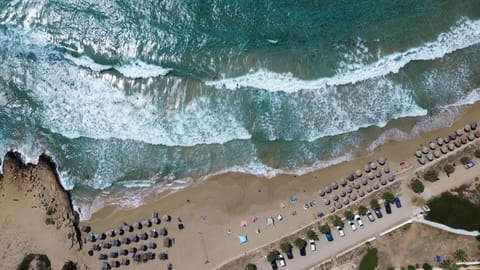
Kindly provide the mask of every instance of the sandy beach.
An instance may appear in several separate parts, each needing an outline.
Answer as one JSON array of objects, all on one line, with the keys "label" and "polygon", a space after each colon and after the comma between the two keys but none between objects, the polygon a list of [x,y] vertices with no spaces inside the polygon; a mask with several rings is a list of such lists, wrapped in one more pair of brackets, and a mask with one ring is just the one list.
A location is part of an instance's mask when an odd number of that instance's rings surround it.
[{"label": "sandy beach", "polygon": [[[138,264],[133,262],[127,269],[167,269],[167,264],[171,263],[175,269],[216,269],[235,258],[283,237],[316,221],[319,212],[326,214],[330,212],[316,192],[333,182],[342,178],[358,169],[362,169],[364,165],[381,157],[386,157],[388,166],[397,177],[397,181],[411,178],[416,170],[420,167],[413,156],[416,149],[437,137],[447,135],[456,129],[475,121],[480,112],[480,102],[468,107],[452,126],[429,132],[405,141],[390,141],[378,147],[373,154],[362,157],[301,176],[284,175],[269,179],[260,178],[249,175],[235,174],[220,175],[168,195],[160,194],[158,198],[135,209],[123,210],[114,205],[106,207],[94,214],[90,220],[81,222],[80,226],[88,226],[96,233],[101,233],[109,230],[123,227],[125,223],[131,224],[151,218],[156,212],[161,219],[165,215],[171,216],[171,222],[163,221],[159,224],[119,236],[120,238],[149,231],[154,229],[166,228],[168,235],[174,242],[172,247],[163,247],[162,237],[150,239],[142,243],[157,243],[155,253],[164,252],[168,254],[168,260],[156,260]],[[72,247],[72,243],[67,249],[47,248],[62,243],[66,246],[64,233],[59,235],[51,226],[41,225],[29,231],[24,227],[13,228],[11,222],[2,222],[2,228],[12,232],[11,239],[16,239],[21,232],[28,231],[32,241],[21,246],[25,252],[42,252],[50,255],[55,266],[69,259],[79,261],[83,267],[90,269],[101,269],[101,263],[96,256],[101,253],[109,254],[111,250],[96,251],[94,256],[87,256],[87,252],[92,248],[92,243],[84,244],[81,251]],[[2,200],[2,205],[7,205],[10,210],[1,217],[5,220],[17,220],[22,224],[30,224],[29,220],[37,219],[43,222],[45,214],[30,206],[37,199],[26,196],[18,205],[10,200],[16,193],[7,185],[3,185],[2,195],[8,195],[9,200]],[[10,256],[10,265],[14,266],[22,255]],[[316,206],[303,210],[303,204],[316,200]],[[248,243],[240,244],[238,236],[247,235]],[[139,247],[141,243],[118,246],[118,250],[134,246]],[[6,251],[7,256],[12,253],[12,248],[3,246],[1,251]],[[274,226],[268,226],[266,221],[271,216],[275,221]],[[297,203],[290,203],[291,194],[296,197]],[[45,248],[37,243],[52,243]],[[276,218],[279,213],[284,218],[280,221]],[[185,229],[179,230],[178,224],[183,224]],[[234,269],[243,269],[245,265],[239,265]],[[82,233],[81,238],[85,238],[88,234]],[[7,172],[4,177],[11,177]],[[245,221],[248,225],[240,226]]]}]

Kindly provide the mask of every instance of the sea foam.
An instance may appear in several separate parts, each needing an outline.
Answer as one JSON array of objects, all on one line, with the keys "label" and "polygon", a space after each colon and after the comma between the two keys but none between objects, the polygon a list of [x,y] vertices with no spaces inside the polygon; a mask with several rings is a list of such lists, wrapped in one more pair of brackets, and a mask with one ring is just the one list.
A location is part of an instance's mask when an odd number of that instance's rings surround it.
[{"label": "sea foam", "polygon": [[351,84],[386,75],[393,73],[398,73],[400,69],[413,61],[438,59],[449,53],[472,46],[480,42],[480,20],[473,21],[465,18],[459,21],[446,32],[439,34],[435,41],[425,43],[418,47],[411,48],[406,51],[393,53],[382,57],[375,62],[363,65],[355,69],[347,70],[341,69],[335,76],[316,79],[314,80],[303,80],[295,77],[290,73],[277,73],[265,69],[253,70],[249,73],[238,77],[226,78],[213,81],[207,81],[206,84],[220,89],[235,90],[244,87],[249,87],[271,91],[296,92],[302,90],[315,90],[324,88],[328,86],[333,86]]}]

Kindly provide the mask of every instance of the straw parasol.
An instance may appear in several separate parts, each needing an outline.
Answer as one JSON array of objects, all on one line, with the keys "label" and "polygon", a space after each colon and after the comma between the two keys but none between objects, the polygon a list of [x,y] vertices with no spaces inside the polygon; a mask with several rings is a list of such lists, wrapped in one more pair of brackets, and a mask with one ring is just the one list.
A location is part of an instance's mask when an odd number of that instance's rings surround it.
[{"label": "straw parasol", "polygon": [[477,123],[476,122],[472,122],[470,125],[471,130],[475,130],[477,127]]},{"label": "straw parasol", "polygon": [[460,139],[462,144],[466,144],[467,142],[467,138],[463,137]]},{"label": "straw parasol", "polygon": [[143,240],[147,240],[148,238],[148,234],[147,233],[144,233],[140,234],[140,239]]},{"label": "straw parasol", "polygon": [[111,267],[109,263],[107,262],[103,262],[102,265],[101,269],[104,270],[109,270]]},{"label": "straw parasol", "polygon": [[429,152],[427,147],[423,146],[421,150],[422,153],[424,154],[428,154],[428,152]]},{"label": "straw parasol", "polygon": [[387,166],[386,166],[383,168],[384,172],[384,173],[388,174],[390,172],[390,168]]},{"label": "straw parasol", "polygon": [[458,148],[462,147],[461,146],[461,141],[462,140],[458,139],[454,141],[453,140],[453,144]]},{"label": "straw parasol", "polygon": [[154,230],[152,230],[149,232],[149,236],[153,238],[157,238],[158,236],[158,232]]},{"label": "straw parasol", "polygon": [[439,139],[438,137],[436,141],[439,146],[441,146],[445,143],[444,142],[443,138],[439,137]]},{"label": "straw parasol", "polygon": [[337,209],[341,209],[342,208],[342,204],[340,202],[336,201],[334,204]]},{"label": "straw parasol", "polygon": [[153,242],[150,242],[148,245],[149,248],[152,249],[156,249],[157,248],[157,244]]},{"label": "straw parasol", "polygon": [[141,245],[140,245],[139,249],[142,251],[146,251],[148,248],[149,247],[145,244]]},{"label": "straw parasol", "polygon": [[433,156],[434,154],[435,158],[439,158],[441,155],[441,154],[440,150],[436,150],[435,152],[434,150]]},{"label": "straw parasol", "polygon": [[163,252],[159,253],[158,256],[159,260],[168,260],[168,254]]},{"label": "straw parasol", "polygon": [[372,192],[372,189],[369,185],[368,187],[367,185],[366,190],[368,193]]},{"label": "straw parasol", "polygon": [[132,232],[134,228],[133,227],[133,226],[127,224],[124,226],[124,230],[127,232]]},{"label": "straw parasol", "polygon": [[159,230],[159,235],[166,236],[168,233],[167,229],[164,227]]},{"label": "straw parasol", "polygon": [[147,219],[147,220],[144,221],[143,224],[145,227],[151,227],[152,226],[152,222],[151,221]]},{"label": "straw parasol", "polygon": [[368,179],[367,178],[363,178],[361,181],[362,185],[367,185],[368,181]]},{"label": "straw parasol", "polygon": [[121,267],[120,266],[120,262],[117,260],[113,260],[115,261],[111,261],[111,265],[115,268]]},{"label": "straw parasol", "polygon": [[367,174],[368,173],[371,171],[369,164],[367,164],[364,166],[364,170]]},{"label": "straw parasol", "polygon": [[345,179],[343,178],[341,179],[340,180],[340,184],[343,186],[345,186],[347,183]]},{"label": "straw parasol", "polygon": [[434,158],[432,154],[430,153],[426,155],[426,158],[430,161],[432,161]]},{"label": "straw parasol", "polygon": [[128,249],[123,249],[121,250],[120,250],[119,254],[120,252],[120,255],[124,256],[128,255]]},{"label": "straw parasol", "polygon": [[110,257],[113,258],[117,258],[118,256],[118,251],[116,250],[112,250],[111,254],[110,252]]},{"label": "straw parasol", "polygon": [[388,181],[393,182],[395,180],[395,176],[392,174],[388,176]]},{"label": "straw parasol", "polygon": [[374,175],[373,173],[369,173],[368,175],[368,179],[373,180],[375,176]]},{"label": "straw parasol", "polygon": [[386,162],[384,157],[380,157],[377,161],[381,166],[385,165],[385,161]]},{"label": "straw parasol", "polygon": [[101,250],[101,246],[97,244],[93,244],[92,247],[93,250],[96,251],[100,251]]},{"label": "straw parasol", "polygon": [[474,133],[470,133],[467,137],[469,141],[473,141],[475,138],[475,137]]},{"label": "straw parasol", "polygon": [[371,162],[370,164],[370,168],[373,170],[376,170],[377,169],[377,165],[375,163]]},{"label": "straw parasol", "polygon": [[100,240],[102,240],[106,239],[106,234],[104,233],[100,233],[98,236]]},{"label": "straw parasol", "polygon": [[164,247],[171,247],[172,245],[172,241],[169,237],[165,237],[167,238],[164,238],[163,245],[164,243]]},{"label": "straw parasol", "polygon": [[321,197],[325,196],[325,191],[322,189],[320,189],[319,192],[319,196]]},{"label": "straw parasol", "polygon": [[461,129],[457,129],[456,131],[456,135],[458,136],[462,136],[463,135],[463,131]]},{"label": "straw parasol", "polygon": [[151,220],[152,223],[157,225],[160,224],[160,219],[157,217],[153,217]]},{"label": "straw parasol", "polygon": [[353,181],[355,178],[353,174],[349,174],[349,176],[348,174],[346,178],[350,181]]},{"label": "straw parasol", "polygon": [[115,231],[116,234],[119,235],[123,235],[124,234],[124,230],[121,228],[117,228]]},{"label": "straw parasol", "polygon": [[338,189],[338,184],[335,182],[334,181],[331,185],[331,188],[334,190]]},{"label": "straw parasol", "polygon": [[115,231],[114,230],[110,230],[106,232],[107,236],[112,237],[116,236],[115,235]]},{"label": "straw parasol", "polygon": [[330,200],[326,198],[324,198],[324,200],[323,200],[325,205],[329,205],[330,204]]},{"label": "straw parasol", "polygon": [[442,146],[440,149],[441,153],[445,154],[448,153],[448,150],[446,146]]},{"label": "straw parasol", "polygon": [[98,257],[99,260],[105,260],[109,257],[105,254],[99,254]]},{"label": "straw parasol", "polygon": [[332,194],[331,197],[334,201],[338,201],[339,199],[338,195],[334,194]]},{"label": "straw parasol", "polygon": [[382,185],[386,185],[387,184],[387,180],[385,178],[381,178],[380,180],[380,184]]},{"label": "straw parasol", "polygon": [[102,244],[102,248],[107,249],[111,248],[111,244],[109,242],[105,242],[103,243]]},{"label": "straw parasol", "polygon": [[352,192],[352,188],[349,186],[348,185],[345,189],[347,193],[351,193]]},{"label": "straw parasol", "polygon": [[326,194],[327,193],[331,193],[332,191],[332,190],[328,185],[325,189]]},{"label": "straw parasol", "polygon": [[357,197],[356,195],[352,193],[352,194],[349,195],[349,196],[352,201],[354,201],[358,198]]},{"label": "straw parasol", "polygon": [[451,141],[455,140],[457,136],[456,133],[452,132],[454,133],[449,134],[449,136],[448,136],[450,140]]},{"label": "straw parasol", "polygon": [[362,172],[360,170],[356,170],[355,174],[357,177],[361,177],[362,176]]},{"label": "straw parasol", "polygon": [[445,144],[447,144],[451,141],[450,140],[449,136],[445,136],[443,139]]},{"label": "straw parasol", "polygon": [[342,201],[344,205],[348,205],[350,201],[349,200],[348,198],[343,198]]},{"label": "straw parasol", "polygon": [[425,163],[425,160],[420,158],[416,160],[418,161],[418,163],[422,165],[426,164]]},{"label": "straw parasol", "polygon": [[162,218],[162,220],[166,222],[170,222],[171,220],[171,216],[169,215],[164,215]]},{"label": "straw parasol", "polygon": [[363,190],[359,190],[358,193],[358,194],[360,197],[364,197],[365,196],[365,192]]},{"label": "straw parasol", "polygon": [[94,242],[97,240],[95,234],[94,233],[90,233],[87,238],[89,240],[87,241]]},{"label": "straw parasol", "polygon": [[129,253],[132,253],[133,254],[137,252],[137,248],[135,247],[130,247],[129,249]]},{"label": "straw parasol", "polygon": [[382,176],[382,172],[380,170],[375,173],[377,174],[375,174],[377,178],[380,178]]},{"label": "straw parasol", "polygon": [[140,222],[138,222],[134,224],[134,228],[137,229],[142,229],[143,226],[142,225]]},{"label": "straw parasol", "polygon": [[374,183],[373,188],[373,189],[377,190],[375,189],[379,189],[379,184],[378,183]]},{"label": "straw parasol", "polygon": [[331,206],[330,205],[329,209],[332,214],[335,210],[335,207]]},{"label": "straw parasol", "polygon": [[360,189],[360,184],[357,182],[356,181],[353,185],[354,188],[356,189]]},{"label": "straw parasol", "polygon": [[415,153],[415,155],[417,158],[421,158],[422,156],[422,152],[419,150],[418,149]]},{"label": "straw parasol", "polygon": [[121,263],[121,265],[129,265],[130,264],[130,260],[127,258],[122,258]]},{"label": "straw parasol", "polygon": [[340,196],[343,197],[347,196],[346,195],[346,194],[345,190],[341,190],[340,192]]},{"label": "straw parasol", "polygon": [[479,138],[480,136],[480,131],[476,131],[474,134],[476,138]]},{"label": "straw parasol", "polygon": [[429,145],[430,149],[435,150],[436,148],[436,144],[433,142],[432,141]]},{"label": "straw parasol", "polygon": [[464,126],[464,131],[466,132],[470,132],[470,125],[468,124]]},{"label": "straw parasol", "polygon": [[92,250],[90,250],[87,252],[89,256],[93,256],[94,255],[94,251]]},{"label": "straw parasol", "polygon": [[448,144],[447,147],[450,151],[453,151],[455,148],[455,146],[453,142],[452,142]]}]

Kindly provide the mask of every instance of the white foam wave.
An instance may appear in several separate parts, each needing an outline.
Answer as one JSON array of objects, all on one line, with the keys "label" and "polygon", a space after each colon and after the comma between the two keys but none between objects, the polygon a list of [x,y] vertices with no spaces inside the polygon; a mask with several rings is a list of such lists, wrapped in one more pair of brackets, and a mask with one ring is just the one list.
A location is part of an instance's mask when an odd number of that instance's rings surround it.
[{"label": "white foam wave", "polygon": [[93,71],[98,72],[108,70],[113,68],[113,66],[99,64],[95,62],[90,58],[84,55],[83,55],[79,57],[74,57],[67,53],[64,57],[72,62],[76,65],[78,66],[87,68]]},{"label": "white foam wave", "polygon": [[399,52],[384,56],[375,62],[368,64],[362,65],[358,68],[351,70],[340,70],[335,76],[311,80],[303,80],[295,77],[290,73],[276,73],[265,69],[253,70],[249,73],[238,77],[228,78],[212,81],[207,81],[206,84],[220,89],[227,89],[234,90],[243,87],[250,87],[272,91],[295,92],[302,90],[314,90],[324,88],[328,86],[352,84],[392,73],[398,73],[400,69],[412,61],[425,60],[432,60],[440,58],[449,53],[472,46],[480,42],[480,20],[474,21],[467,19],[462,19],[448,31],[440,34],[435,41],[425,43],[419,47],[415,47],[403,52]]},{"label": "white foam wave", "polygon": [[401,130],[396,128],[392,128],[385,131],[376,139],[369,144],[366,150],[370,153],[374,151],[377,147],[386,143],[393,140],[395,141],[399,141],[406,140],[412,137],[409,133],[402,131]]}]

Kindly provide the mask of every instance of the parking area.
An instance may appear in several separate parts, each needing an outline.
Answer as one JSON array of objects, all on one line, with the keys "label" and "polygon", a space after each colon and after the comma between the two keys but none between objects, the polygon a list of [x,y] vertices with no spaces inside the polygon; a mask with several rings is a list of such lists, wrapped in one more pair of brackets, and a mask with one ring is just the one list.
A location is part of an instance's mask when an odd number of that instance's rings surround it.
[{"label": "parking area", "polygon": [[[319,240],[315,241],[316,247],[316,251],[311,251],[309,244],[306,248],[306,256],[300,256],[298,248],[294,247],[292,251],[294,256],[293,259],[285,259],[285,266],[281,266],[277,263],[279,269],[307,269],[327,259],[335,256],[350,248],[377,236],[380,233],[412,217],[413,208],[408,200],[400,198],[402,201],[402,207],[398,208],[393,204],[391,204],[392,213],[387,215],[383,203],[381,209],[383,217],[378,219],[374,213],[375,221],[372,222],[365,216],[360,217],[364,225],[362,229],[355,221],[356,229],[354,232],[345,220],[345,225],[343,229],[345,235],[341,237],[338,231],[335,227],[330,225],[333,241],[327,241],[326,236],[318,232]],[[270,263],[264,258],[257,263],[258,268],[264,270],[272,269]]]}]

